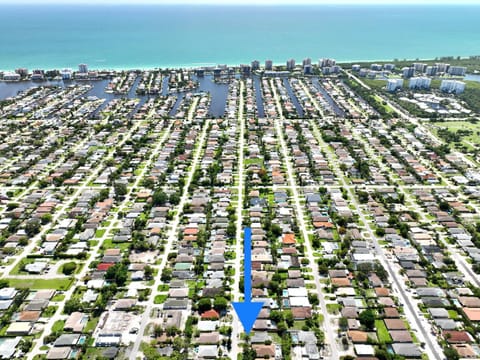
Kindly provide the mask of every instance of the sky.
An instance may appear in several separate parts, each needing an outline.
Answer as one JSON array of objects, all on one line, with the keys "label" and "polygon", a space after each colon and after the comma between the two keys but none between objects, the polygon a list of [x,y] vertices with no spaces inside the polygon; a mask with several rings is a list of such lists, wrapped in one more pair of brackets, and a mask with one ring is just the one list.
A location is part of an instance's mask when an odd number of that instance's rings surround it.
[{"label": "sky", "polygon": [[403,4],[407,5],[420,4],[445,5],[451,4],[455,5],[464,4],[479,4],[479,0],[0,0],[0,4],[88,4],[109,5],[113,4],[117,5],[122,4],[177,4],[200,5],[204,4],[217,5],[293,5],[303,4],[305,5],[336,4],[386,4]]}]

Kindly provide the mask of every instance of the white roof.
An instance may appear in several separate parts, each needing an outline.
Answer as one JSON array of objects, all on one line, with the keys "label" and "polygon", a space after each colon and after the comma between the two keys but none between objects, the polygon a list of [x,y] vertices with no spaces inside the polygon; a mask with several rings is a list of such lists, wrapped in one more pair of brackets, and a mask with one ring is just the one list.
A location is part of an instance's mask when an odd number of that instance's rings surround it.
[{"label": "white roof", "polygon": [[15,296],[16,292],[17,291],[13,288],[9,287],[1,289],[0,290],[0,299],[5,300],[11,299]]},{"label": "white roof", "polygon": [[368,345],[359,344],[355,345],[354,346],[356,355],[365,355],[367,356],[374,355],[374,349],[372,345]]},{"label": "white roof", "polygon": [[300,287],[298,288],[288,288],[288,296],[291,297],[306,297],[308,296],[308,292],[306,288],[304,287]]},{"label": "white roof", "polygon": [[95,279],[97,280],[92,280],[88,281],[87,286],[89,288],[99,289],[103,287],[105,282],[104,280],[100,279]]},{"label": "white roof", "polygon": [[21,337],[17,337],[13,338],[4,338],[2,343],[0,345],[0,357],[3,358],[10,358],[14,355],[16,346],[17,346],[21,339]]},{"label": "white roof", "polygon": [[198,356],[201,357],[216,357],[218,354],[218,350],[217,345],[200,345],[198,348]]},{"label": "white roof", "polygon": [[214,331],[219,325],[219,321],[212,321],[204,320],[198,322],[198,330],[201,331],[205,332],[210,331]]},{"label": "white roof", "polygon": [[375,260],[375,256],[374,255],[370,253],[364,254],[358,253],[354,253],[353,256],[354,260],[357,261],[373,261]]},{"label": "white roof", "polygon": [[307,296],[304,297],[292,297],[288,300],[290,300],[290,306],[293,307],[305,307],[310,306],[310,304]]}]

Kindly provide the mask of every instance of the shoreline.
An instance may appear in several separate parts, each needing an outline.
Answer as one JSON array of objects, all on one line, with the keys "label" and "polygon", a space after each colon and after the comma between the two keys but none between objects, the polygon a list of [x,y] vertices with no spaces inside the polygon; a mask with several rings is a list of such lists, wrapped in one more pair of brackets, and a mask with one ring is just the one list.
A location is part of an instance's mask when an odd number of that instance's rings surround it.
[{"label": "shoreline", "polygon": [[[142,65],[138,66],[130,65],[98,68],[93,65],[89,65],[89,70],[102,72],[109,71],[134,71],[138,70],[142,71],[163,70],[178,70],[183,69],[188,70],[192,70],[204,67],[214,67],[218,65],[230,67],[238,67],[242,64],[247,64],[256,59],[253,59],[247,62],[243,61],[235,63],[237,64],[217,62],[219,63],[201,63],[179,64],[170,64],[162,66]],[[436,61],[440,62],[449,60],[441,60],[442,58],[449,57],[453,57],[455,61],[462,60],[467,60],[478,55],[460,55],[460,59],[457,59],[458,56],[438,56],[433,58],[411,59],[407,58],[394,60],[395,59],[380,59],[348,60],[336,60],[336,64],[350,64],[357,63],[361,64],[378,62],[380,63],[393,62],[429,62]],[[53,70],[72,69],[76,68],[78,65],[69,65],[71,66],[49,67],[35,66],[31,67],[25,66],[17,66],[16,68],[27,67],[29,70],[37,68],[47,71]],[[277,62],[273,61],[273,66],[285,66],[286,59],[284,62]],[[0,69],[0,72],[16,71],[11,68],[9,69]],[[262,65],[265,62],[259,61]],[[300,59],[296,59],[300,63]]]}]

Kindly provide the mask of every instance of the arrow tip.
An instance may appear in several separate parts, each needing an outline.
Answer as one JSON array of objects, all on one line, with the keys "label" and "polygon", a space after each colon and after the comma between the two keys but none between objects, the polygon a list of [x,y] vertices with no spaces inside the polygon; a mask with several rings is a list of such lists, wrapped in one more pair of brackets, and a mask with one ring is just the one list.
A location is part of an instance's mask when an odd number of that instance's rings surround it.
[{"label": "arrow tip", "polygon": [[232,304],[243,326],[246,333],[249,334],[263,306],[263,302],[233,302]]}]

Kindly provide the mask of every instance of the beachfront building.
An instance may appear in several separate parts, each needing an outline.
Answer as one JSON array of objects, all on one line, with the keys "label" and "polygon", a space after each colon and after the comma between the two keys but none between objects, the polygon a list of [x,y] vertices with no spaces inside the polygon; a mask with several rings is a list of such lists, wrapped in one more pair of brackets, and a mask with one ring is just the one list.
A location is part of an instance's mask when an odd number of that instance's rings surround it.
[{"label": "beachfront building", "polygon": [[448,74],[452,75],[453,76],[465,76],[467,69],[466,67],[456,66],[450,66],[448,69]]},{"label": "beachfront building", "polygon": [[443,73],[447,72],[447,71],[450,66],[450,64],[444,63],[435,63],[435,67],[436,65],[438,69],[438,72]]},{"label": "beachfront building", "polygon": [[431,81],[431,79],[427,77],[411,77],[409,81],[409,88],[412,89],[430,89]]},{"label": "beachfront building", "polygon": [[72,69],[63,69],[61,72],[62,79],[65,80],[71,80],[72,78],[72,73],[73,75]]},{"label": "beachfront building", "polygon": [[295,59],[291,59],[286,62],[286,66],[287,70],[291,71],[295,69]]},{"label": "beachfront building", "polygon": [[387,64],[386,64],[383,66],[384,70],[389,71],[393,71],[395,68],[395,64],[389,63]]},{"label": "beachfront building", "polygon": [[425,70],[426,75],[431,76],[435,76],[439,70],[438,66],[434,65],[436,66],[427,66],[426,71]]},{"label": "beachfront building", "polygon": [[402,88],[403,86],[403,79],[389,79],[387,83],[387,91],[391,92],[395,92],[397,90]]},{"label": "beachfront building", "polygon": [[415,68],[413,67],[405,67],[403,68],[402,69],[402,74],[403,78],[410,78],[414,76],[415,72]]},{"label": "beachfront building", "polygon": [[22,78],[24,78],[28,76],[28,69],[26,68],[19,68],[15,70],[15,73],[19,74]]},{"label": "beachfront building", "polygon": [[383,65],[379,64],[371,64],[370,69],[374,71],[381,71],[383,69]]},{"label": "beachfront building", "polygon": [[45,79],[45,75],[44,70],[36,69],[35,71],[34,69],[31,78],[31,80],[36,81],[43,81]]},{"label": "beachfront building", "polygon": [[441,84],[440,89],[444,92],[459,94],[464,93],[466,84],[463,82],[455,80],[443,80]]},{"label": "beachfront building", "polygon": [[311,58],[305,58],[302,63],[302,64],[305,68],[306,65],[311,65],[312,63]]},{"label": "beachfront building", "polygon": [[260,62],[257,60],[255,60],[251,62],[251,69],[254,71],[259,69],[260,67]]},{"label": "beachfront building", "polygon": [[422,63],[415,63],[414,62],[413,67],[417,73],[418,72],[424,73],[426,69],[427,65],[428,64]]},{"label": "beachfront building", "polygon": [[273,64],[272,60],[266,60],[265,63],[265,70],[268,71],[272,71],[273,69]]},{"label": "beachfront building", "polygon": [[304,74],[307,75],[311,75],[313,73],[313,69],[312,64],[306,64],[303,66],[304,72]]},{"label": "beachfront building", "polygon": [[86,64],[79,64],[78,67],[79,73],[88,73],[88,65]]},{"label": "beachfront building", "polygon": [[241,65],[240,66],[240,70],[242,74],[242,75],[249,76],[251,73],[252,67],[249,65],[243,64]]},{"label": "beachfront building", "polygon": [[323,58],[319,60],[319,67],[323,68],[324,67],[330,67],[336,65],[336,60],[334,59],[327,58]]},{"label": "beachfront building", "polygon": [[12,72],[5,72],[3,75],[3,80],[6,81],[18,81],[22,78],[21,77],[18,73]]}]

